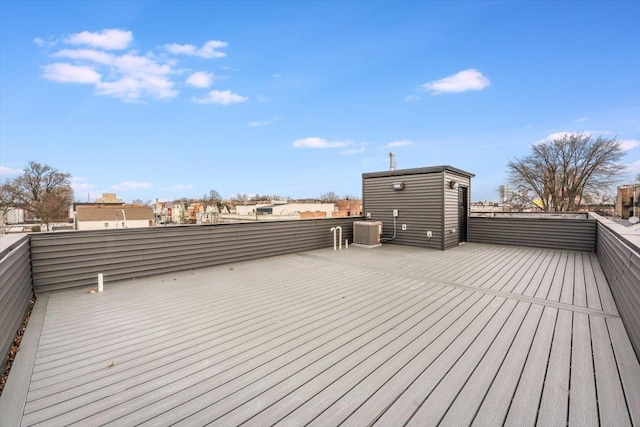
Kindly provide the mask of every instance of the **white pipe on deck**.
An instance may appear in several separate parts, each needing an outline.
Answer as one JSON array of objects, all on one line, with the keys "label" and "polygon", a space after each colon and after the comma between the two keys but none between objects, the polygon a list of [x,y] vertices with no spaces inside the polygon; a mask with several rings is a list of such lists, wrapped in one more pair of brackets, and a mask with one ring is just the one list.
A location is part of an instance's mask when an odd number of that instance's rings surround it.
[{"label": "white pipe on deck", "polygon": [[336,248],[336,228],[334,227],[333,226],[330,230],[330,232],[333,232],[334,242],[333,248],[335,252]]},{"label": "white pipe on deck", "polygon": [[[343,249],[342,248],[342,227],[340,226],[334,227],[339,230],[339,240],[338,238],[339,246],[339,250]],[[335,241],[335,236],[334,239]]]},{"label": "white pipe on deck", "polygon": [[103,275],[104,274],[100,273],[98,275],[98,292],[103,292],[103,287],[104,289],[103,282]]}]

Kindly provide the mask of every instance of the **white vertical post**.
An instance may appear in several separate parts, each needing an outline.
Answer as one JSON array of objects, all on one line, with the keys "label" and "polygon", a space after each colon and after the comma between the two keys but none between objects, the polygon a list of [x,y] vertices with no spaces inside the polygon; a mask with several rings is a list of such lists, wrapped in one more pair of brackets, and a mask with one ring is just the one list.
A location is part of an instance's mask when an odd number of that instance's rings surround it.
[{"label": "white vertical post", "polygon": [[104,274],[100,273],[98,275],[98,292],[103,292],[103,275]]},{"label": "white vertical post", "polygon": [[338,226],[335,228],[339,230],[339,250],[343,249],[342,248],[342,227],[340,226]]},{"label": "white vertical post", "polygon": [[333,232],[333,238],[334,236],[333,244],[334,242],[333,248],[335,252],[336,248],[336,228],[334,227],[333,226],[330,230],[330,232]]}]

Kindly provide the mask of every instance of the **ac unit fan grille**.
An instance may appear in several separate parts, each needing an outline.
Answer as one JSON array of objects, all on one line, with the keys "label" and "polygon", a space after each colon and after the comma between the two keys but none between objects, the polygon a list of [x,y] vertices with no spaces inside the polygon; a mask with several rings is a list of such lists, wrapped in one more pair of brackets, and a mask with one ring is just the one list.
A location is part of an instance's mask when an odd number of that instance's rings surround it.
[{"label": "ac unit fan grille", "polygon": [[355,221],[354,224],[354,243],[364,245],[376,245],[380,244],[380,240],[382,232],[382,222],[378,221]]}]

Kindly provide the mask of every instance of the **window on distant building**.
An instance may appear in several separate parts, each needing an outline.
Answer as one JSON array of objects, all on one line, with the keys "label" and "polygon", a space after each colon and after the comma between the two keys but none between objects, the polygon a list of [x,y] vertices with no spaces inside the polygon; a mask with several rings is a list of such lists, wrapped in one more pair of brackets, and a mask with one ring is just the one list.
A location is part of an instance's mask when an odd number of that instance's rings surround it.
[{"label": "window on distant building", "polygon": [[104,223],[104,228],[109,228],[109,223],[107,222]]}]

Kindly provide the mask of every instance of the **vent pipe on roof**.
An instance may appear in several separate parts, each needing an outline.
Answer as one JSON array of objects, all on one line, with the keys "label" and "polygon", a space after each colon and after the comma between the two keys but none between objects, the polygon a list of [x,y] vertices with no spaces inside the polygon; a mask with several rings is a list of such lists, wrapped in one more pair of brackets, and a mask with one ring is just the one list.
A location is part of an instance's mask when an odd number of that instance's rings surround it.
[{"label": "vent pipe on roof", "polygon": [[389,170],[392,171],[396,170],[395,154],[392,152],[389,153],[390,163]]}]

